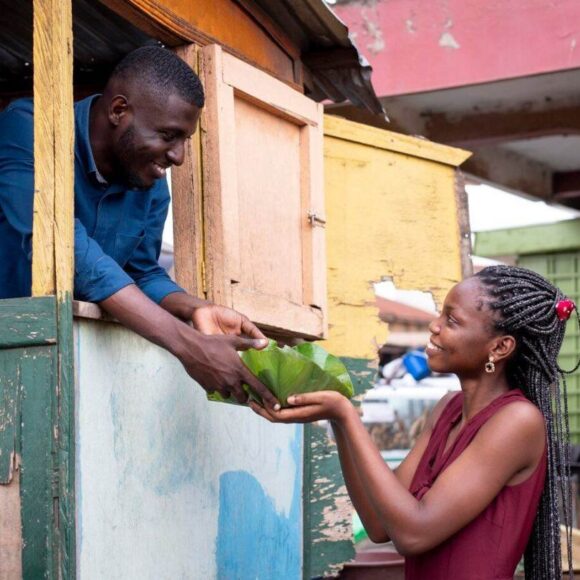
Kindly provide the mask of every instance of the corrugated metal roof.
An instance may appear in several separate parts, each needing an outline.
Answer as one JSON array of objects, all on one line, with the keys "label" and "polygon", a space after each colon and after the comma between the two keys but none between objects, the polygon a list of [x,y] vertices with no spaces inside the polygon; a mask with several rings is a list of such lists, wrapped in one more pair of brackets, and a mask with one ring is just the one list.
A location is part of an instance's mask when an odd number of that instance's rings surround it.
[{"label": "corrugated metal roof", "polygon": [[[385,114],[370,82],[371,68],[359,53],[349,37],[347,28],[322,0],[253,0],[281,28],[300,49],[303,61],[311,73],[311,80],[308,84],[309,96],[318,101],[329,99],[335,102],[349,101],[353,104],[379,114]],[[75,83],[97,86],[105,80],[112,66],[128,51],[153,41],[147,35],[101,4],[92,0],[73,0]],[[0,0],[0,90],[11,91],[25,90],[31,88],[32,72],[32,0]]]},{"label": "corrugated metal roof", "polygon": [[376,114],[385,114],[383,107],[376,95],[371,82],[372,69],[367,61],[358,51],[349,35],[348,28],[322,0],[254,0],[258,5],[278,24],[301,49],[303,61],[312,73],[312,84],[310,97],[318,101],[329,99],[335,102],[350,101],[353,105],[365,108]]}]

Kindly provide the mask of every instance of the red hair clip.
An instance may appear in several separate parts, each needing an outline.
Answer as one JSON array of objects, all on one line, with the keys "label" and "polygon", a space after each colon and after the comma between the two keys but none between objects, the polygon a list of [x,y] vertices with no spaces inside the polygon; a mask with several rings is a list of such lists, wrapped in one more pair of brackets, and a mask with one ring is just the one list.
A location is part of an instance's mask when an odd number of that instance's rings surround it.
[{"label": "red hair clip", "polygon": [[572,312],[576,307],[575,303],[569,299],[565,299],[559,301],[556,305],[556,312],[558,317],[560,321],[568,320]]}]

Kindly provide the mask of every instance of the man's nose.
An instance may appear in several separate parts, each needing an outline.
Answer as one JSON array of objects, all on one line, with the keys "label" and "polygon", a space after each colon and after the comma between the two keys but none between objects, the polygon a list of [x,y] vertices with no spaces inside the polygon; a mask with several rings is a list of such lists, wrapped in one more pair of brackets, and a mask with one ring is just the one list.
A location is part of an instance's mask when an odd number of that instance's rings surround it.
[{"label": "man's nose", "polygon": [[183,164],[184,158],[184,148],[185,150],[184,143],[181,141],[177,142],[172,148],[168,150],[167,155],[168,160],[174,165],[179,166]]}]

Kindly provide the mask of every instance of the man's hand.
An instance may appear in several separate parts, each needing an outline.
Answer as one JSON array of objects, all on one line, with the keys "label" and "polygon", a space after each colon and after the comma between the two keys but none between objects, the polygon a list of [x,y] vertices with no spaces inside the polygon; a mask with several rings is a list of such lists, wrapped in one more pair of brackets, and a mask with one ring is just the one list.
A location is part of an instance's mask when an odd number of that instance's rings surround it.
[{"label": "man's hand", "polygon": [[[257,339],[266,339],[265,335],[247,317],[232,309],[214,304],[207,305],[198,307],[193,311],[192,320],[194,328],[203,334],[210,335],[227,335],[246,336]],[[261,346],[252,348],[262,348],[267,345],[267,341]]]},{"label": "man's hand", "polygon": [[267,339],[250,339],[232,335],[202,335],[195,331],[189,329],[193,335],[184,337],[183,346],[175,353],[188,373],[209,393],[216,391],[224,398],[228,398],[233,395],[239,403],[245,403],[248,397],[243,388],[243,384],[247,384],[256,394],[260,396],[269,409],[279,408],[279,404],[274,396],[249,370],[242,362],[237,351],[253,348],[263,348],[267,343]]},{"label": "man's hand", "polygon": [[[258,338],[246,338],[233,334],[205,335],[180,320],[165,309],[161,308],[144,295],[135,285],[129,285],[100,303],[101,307],[126,326],[152,342],[166,349],[179,359],[189,374],[208,392],[218,391],[225,399],[232,395],[240,402],[246,402],[247,396],[241,385],[246,384],[263,400],[266,407],[275,411],[280,405],[274,396],[249,370],[243,363],[237,351],[252,348],[264,348],[268,342],[258,330]],[[224,329],[231,328],[232,320],[234,329],[239,322],[239,329],[244,332],[253,330],[243,322],[243,317],[233,311],[229,311],[237,315],[228,319],[230,326],[226,324],[221,316],[208,316],[221,321]],[[207,329],[210,323],[203,315],[203,323]],[[206,309],[207,303],[199,306]],[[180,293],[178,298],[185,295]]]}]

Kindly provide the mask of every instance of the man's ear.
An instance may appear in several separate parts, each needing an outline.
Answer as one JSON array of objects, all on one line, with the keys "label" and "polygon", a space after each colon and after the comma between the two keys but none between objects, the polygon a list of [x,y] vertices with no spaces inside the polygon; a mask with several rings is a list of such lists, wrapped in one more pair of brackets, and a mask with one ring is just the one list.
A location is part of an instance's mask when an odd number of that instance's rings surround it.
[{"label": "man's ear", "polygon": [[517,346],[516,341],[514,337],[510,335],[504,335],[497,338],[494,342],[494,344],[490,352],[495,362],[505,359],[509,358],[514,352]]},{"label": "man's ear", "polygon": [[121,94],[117,94],[111,99],[108,111],[108,115],[109,121],[112,125],[116,127],[120,125],[124,117],[128,114],[129,106],[127,97]]}]

